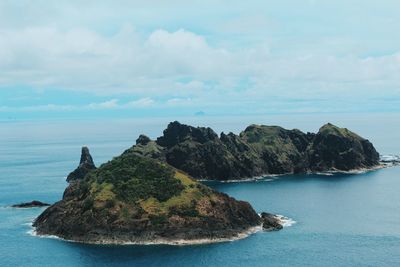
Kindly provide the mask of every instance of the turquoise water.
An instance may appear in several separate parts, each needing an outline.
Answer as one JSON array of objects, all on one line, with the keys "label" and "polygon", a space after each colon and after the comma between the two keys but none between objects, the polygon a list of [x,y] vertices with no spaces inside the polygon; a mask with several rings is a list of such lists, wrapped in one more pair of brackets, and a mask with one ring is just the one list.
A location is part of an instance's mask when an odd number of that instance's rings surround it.
[{"label": "turquoise water", "polygon": [[[0,266],[215,266],[219,265],[230,266],[400,266],[400,167],[395,167],[358,175],[345,175],[325,176],[311,175],[285,176],[253,182],[233,183],[207,182],[210,186],[243,200],[249,201],[258,212],[267,211],[284,215],[296,221],[294,225],[277,232],[267,233],[259,232],[243,240],[225,243],[190,246],[107,246],[85,245],[32,236],[28,233],[31,229],[29,224],[44,209],[13,209],[6,206],[35,199],[52,203],[60,199],[66,186],[65,175],[77,166],[81,145],[88,145],[97,164],[103,162],[120,153],[134,142],[139,133],[145,133],[152,137],[160,135],[168,119],[158,119],[150,121],[140,120],[121,121],[5,122],[0,125]],[[296,127],[306,131],[316,131],[320,125],[328,120],[355,130],[372,141],[382,154],[399,154],[400,145],[396,143],[400,127],[400,116],[390,115],[351,115],[332,116],[328,118],[317,116],[278,116],[266,118],[198,118],[187,120],[195,124],[211,125],[219,131],[238,131],[253,122],[282,125],[291,128]],[[371,127],[371,121],[377,122]]]}]

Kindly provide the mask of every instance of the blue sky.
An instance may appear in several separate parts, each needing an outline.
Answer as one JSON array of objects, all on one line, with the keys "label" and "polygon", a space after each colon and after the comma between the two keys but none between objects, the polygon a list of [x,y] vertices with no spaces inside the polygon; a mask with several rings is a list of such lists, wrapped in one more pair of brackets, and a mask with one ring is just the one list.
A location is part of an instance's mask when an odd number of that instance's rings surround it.
[{"label": "blue sky", "polygon": [[0,119],[63,117],[88,117],[173,116],[192,115],[199,111],[212,115],[342,112],[400,112],[400,35],[398,31],[400,2],[396,1],[341,1],[308,0],[254,1],[173,1],[111,1],[14,1],[0,0]]}]

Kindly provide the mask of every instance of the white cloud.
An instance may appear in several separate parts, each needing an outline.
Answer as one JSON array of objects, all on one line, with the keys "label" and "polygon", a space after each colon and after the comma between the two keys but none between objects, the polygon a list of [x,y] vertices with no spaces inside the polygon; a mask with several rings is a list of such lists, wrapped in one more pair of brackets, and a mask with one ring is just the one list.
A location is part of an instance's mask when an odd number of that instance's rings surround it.
[{"label": "white cloud", "polygon": [[62,105],[49,104],[45,105],[41,105],[25,106],[18,107],[0,106],[0,112],[41,112],[60,111],[70,111],[75,110],[78,108],[76,106],[70,105]]},{"label": "white cloud", "polygon": [[155,104],[155,101],[152,99],[148,97],[146,97],[133,101],[129,102],[126,104],[122,106],[125,108],[133,107],[135,108],[139,107],[141,108],[145,107],[149,107]]},{"label": "white cloud", "polygon": [[[305,81],[323,81],[327,83],[358,83],[362,86],[381,80],[398,85],[400,80],[399,76],[400,66],[399,54],[377,57],[362,58],[352,55],[338,57],[334,55],[324,54],[314,54],[310,51],[289,57],[273,57],[267,45],[244,48],[238,51],[230,51],[225,48],[210,46],[204,38],[191,32],[183,30],[172,32],[157,30],[145,38],[141,38],[131,27],[125,27],[117,35],[106,37],[85,29],[77,29],[66,31],[61,31],[54,28],[28,28],[18,31],[0,30],[0,85],[24,84],[36,87],[50,87],[85,90],[105,94],[114,94],[122,91],[138,95],[152,93],[185,95],[190,88],[201,91],[209,80],[226,88],[235,86],[241,78],[250,78],[265,82],[263,90],[268,91],[267,85],[274,82],[301,84]],[[189,77],[190,82],[180,83],[179,79]]]},{"label": "white cloud", "polygon": [[187,31],[181,30],[172,33],[159,29],[143,39],[131,28],[124,27],[117,35],[106,37],[85,29],[78,29],[63,31],[53,28],[26,28],[22,30],[0,30],[0,86],[6,86],[18,83],[38,87],[55,87],[64,89],[92,91],[109,94],[121,92],[140,93],[145,90],[161,92],[167,89],[171,90],[178,79],[188,75],[206,79],[218,77],[217,72],[228,68],[227,61],[228,53],[222,49],[216,49],[209,46],[203,37]]},{"label": "white cloud", "polygon": [[0,106],[0,112],[34,112],[39,111],[43,112],[54,111],[74,111],[97,110],[110,110],[133,109],[138,109],[150,107],[156,103],[153,99],[147,97],[125,103],[120,103],[119,99],[112,99],[102,102],[97,102],[88,104],[80,105],[62,105],[52,104],[42,105],[22,106],[16,107],[4,106]]},{"label": "white cloud", "polygon": [[169,106],[183,106],[192,105],[193,103],[192,99],[190,98],[172,98],[167,100],[166,103]]},{"label": "white cloud", "polygon": [[87,108],[92,109],[112,109],[120,106],[118,104],[118,99],[112,99],[107,101],[99,103],[92,103],[88,105],[87,104]]},{"label": "white cloud", "polygon": [[[192,104],[215,105],[226,105],[227,98],[229,103],[237,103],[249,101],[261,101],[277,97],[291,98],[295,96],[329,98],[355,96],[373,97],[400,94],[400,53],[394,53],[382,56],[361,56],[351,52],[342,54],[347,49],[339,48],[341,55],[337,55],[332,47],[346,46],[353,44],[346,39],[338,38],[325,39],[310,46],[302,45],[290,51],[286,42],[287,54],[274,52],[279,43],[267,40],[233,48],[223,42],[211,45],[206,37],[187,30],[168,31],[161,29],[146,34],[140,33],[128,25],[113,35],[100,34],[93,30],[78,28],[62,30],[56,27],[27,27],[15,29],[0,29],[0,87],[23,85],[39,88],[52,88],[93,92],[105,96],[118,97],[119,93],[140,99],[123,103],[114,98],[108,101],[91,103],[84,107],[50,105],[30,107],[26,109],[112,109],[148,107],[154,106],[156,97],[171,99],[164,103],[169,106]],[[246,17],[245,22],[256,24],[261,23],[262,17]],[[241,20],[236,20],[230,27],[241,24]]]}]

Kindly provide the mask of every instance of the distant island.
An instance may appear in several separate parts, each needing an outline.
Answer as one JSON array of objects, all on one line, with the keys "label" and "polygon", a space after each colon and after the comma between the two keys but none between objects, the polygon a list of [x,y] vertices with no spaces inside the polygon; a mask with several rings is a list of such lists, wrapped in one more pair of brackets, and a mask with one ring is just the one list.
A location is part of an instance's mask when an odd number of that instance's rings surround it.
[{"label": "distant island", "polygon": [[270,231],[281,229],[284,222],[280,216],[264,212],[259,216],[249,203],[237,200],[214,190],[200,183],[195,179],[230,180],[272,174],[299,173],[333,171],[346,171],[376,168],[379,164],[379,155],[369,141],[346,129],[327,124],[322,127],[317,134],[305,133],[298,130],[288,130],[275,126],[251,125],[238,135],[232,133],[217,135],[211,128],[193,127],[172,121],[158,140],[152,140],[144,135],[140,135],[135,145],[97,169],[87,147],[83,147],[79,167],[67,176],[69,185],[65,191],[62,200],[47,208],[34,222],[35,232],[40,235],[54,235],[67,240],[88,243],[115,244],[189,244],[215,242],[238,239],[261,229]]},{"label": "distant island", "polygon": [[380,166],[379,159],[379,154],[371,143],[365,139],[345,128],[340,128],[329,123],[321,127],[317,133],[304,133],[298,129],[288,130],[278,126],[251,125],[238,135],[231,133],[221,133],[219,137],[211,128],[187,126],[176,121],[169,124],[162,136],[153,141],[145,135],[140,135],[135,145],[127,151],[165,162],[178,169],[185,171],[196,179],[204,180],[236,180],[271,175],[300,173],[335,172],[349,172],[376,168]]}]

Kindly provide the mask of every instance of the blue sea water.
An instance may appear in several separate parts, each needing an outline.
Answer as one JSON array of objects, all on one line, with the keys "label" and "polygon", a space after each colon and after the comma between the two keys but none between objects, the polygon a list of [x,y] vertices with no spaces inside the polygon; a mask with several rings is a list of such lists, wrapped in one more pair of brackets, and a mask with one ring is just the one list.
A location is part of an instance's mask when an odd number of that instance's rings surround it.
[{"label": "blue sea water", "polygon": [[[30,235],[30,222],[44,210],[40,208],[28,209],[12,209],[9,205],[35,199],[52,203],[60,199],[66,186],[65,177],[78,164],[81,145],[88,145],[97,164],[104,162],[119,154],[134,143],[139,133],[144,133],[153,138],[160,135],[169,118],[147,120],[38,121],[0,122],[0,266],[400,266],[400,167],[395,167],[357,175],[338,175],[330,176],[308,175],[291,175],[241,183],[226,183],[208,182],[207,184],[236,198],[249,201],[258,212],[265,211],[285,215],[297,223],[278,232],[265,233],[260,232],[242,240],[224,243],[188,246],[113,246],[87,245],[61,241],[56,239],[41,238]],[[182,118],[183,122],[198,125],[210,125],[218,131],[232,131],[237,133],[250,123],[277,124],[290,128],[299,128],[305,131],[317,131],[319,126],[328,121],[350,128],[371,140],[382,154],[399,154],[400,115],[396,114],[333,114],[329,115],[297,115],[250,117],[214,117]]]}]

